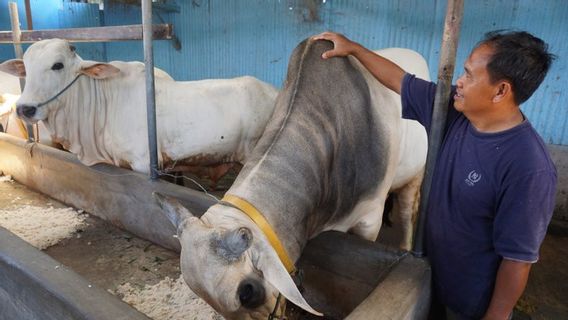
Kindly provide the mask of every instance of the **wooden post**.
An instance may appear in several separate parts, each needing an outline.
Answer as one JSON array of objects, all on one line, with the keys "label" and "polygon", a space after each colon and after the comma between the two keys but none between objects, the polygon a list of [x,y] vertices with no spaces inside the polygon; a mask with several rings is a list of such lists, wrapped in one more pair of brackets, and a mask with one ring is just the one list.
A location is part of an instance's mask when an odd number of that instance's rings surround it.
[{"label": "wooden post", "polygon": [[438,73],[438,79],[433,110],[432,124],[429,135],[428,152],[424,179],[421,190],[419,217],[415,238],[413,253],[418,256],[424,256],[424,231],[426,219],[426,214],[436,160],[441,144],[445,128],[448,105],[450,99],[451,85],[453,75],[455,67],[455,61],[460,29],[463,13],[463,0],[448,0],[442,42],[441,46]]},{"label": "wooden post", "polygon": [[27,30],[33,30],[33,23],[32,19],[31,10],[30,0],[25,0],[25,10],[26,14]]},{"label": "wooden post", "polygon": [[[12,39],[14,47],[15,53],[16,58],[21,59],[23,58],[23,52],[20,41],[21,37],[21,31],[19,23],[18,10],[17,3],[13,2],[10,2],[9,5],[10,16],[12,32]],[[26,123],[26,126],[28,138],[28,142],[34,142],[34,134],[33,125]],[[19,79],[21,91],[23,92],[25,85],[25,81],[24,77]]]},{"label": "wooden post", "polygon": [[[10,16],[12,33],[12,40],[14,48],[16,58],[21,59],[23,58],[23,52],[20,41],[21,37],[21,29],[20,31],[18,12],[17,3],[13,2],[10,2],[9,5]],[[25,79],[20,78],[20,85],[22,92],[25,84]]]}]

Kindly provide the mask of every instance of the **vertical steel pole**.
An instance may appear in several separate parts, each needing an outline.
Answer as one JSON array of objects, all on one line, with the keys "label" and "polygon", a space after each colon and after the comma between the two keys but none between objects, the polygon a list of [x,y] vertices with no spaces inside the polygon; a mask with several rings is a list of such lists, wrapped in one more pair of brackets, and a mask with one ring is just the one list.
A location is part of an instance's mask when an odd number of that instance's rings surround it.
[{"label": "vertical steel pole", "polygon": [[158,160],[156,130],[155,92],[154,73],[152,34],[152,4],[151,0],[142,0],[142,13],[143,35],[144,59],[145,65],[146,87],[147,118],[150,164],[150,178],[155,181],[158,177]]},{"label": "vertical steel pole", "polygon": [[[17,3],[13,2],[10,2],[9,5],[10,16],[12,32],[12,37],[14,48],[16,58],[21,59],[23,58],[23,52],[21,44],[21,32],[18,14],[18,10]],[[28,136],[28,142],[34,142],[34,134],[33,125],[26,123],[26,128]],[[19,79],[21,91],[23,92],[25,85],[25,79],[21,78]]]},{"label": "vertical steel pole", "polygon": [[416,231],[413,252],[416,256],[424,256],[424,238],[426,215],[432,182],[433,173],[436,161],[443,137],[449,100],[450,96],[452,79],[455,67],[455,61],[460,29],[463,13],[463,0],[448,0],[442,41],[438,71],[438,79],[433,110],[432,124],[429,135],[428,151],[424,181],[422,182],[418,225]]}]

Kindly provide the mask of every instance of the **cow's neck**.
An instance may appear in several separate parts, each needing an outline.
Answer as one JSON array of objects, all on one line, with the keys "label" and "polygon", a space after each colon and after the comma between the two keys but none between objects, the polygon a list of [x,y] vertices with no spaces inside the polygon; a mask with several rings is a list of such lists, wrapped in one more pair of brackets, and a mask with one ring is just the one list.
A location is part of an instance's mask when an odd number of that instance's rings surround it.
[{"label": "cow's neck", "polygon": [[107,107],[107,97],[103,88],[106,83],[83,76],[53,103],[45,123],[51,133],[53,138],[71,152],[77,155],[80,160],[88,160],[88,165],[100,162],[113,163],[112,158],[108,153],[109,148],[106,148],[103,130],[109,130],[107,119],[112,118]]},{"label": "cow's neck", "polygon": [[[313,213],[321,196],[321,177],[315,172],[308,172],[311,166],[306,159],[288,158],[286,162],[279,156],[270,155],[259,167],[256,172],[249,175],[242,182],[236,181],[228,193],[238,196],[252,203],[268,221],[294,260],[298,257],[307,240],[311,235],[310,224],[305,220],[310,218],[309,213]],[[275,165],[279,166],[277,170],[270,170]],[[297,170],[302,170],[305,174],[297,174]]]}]

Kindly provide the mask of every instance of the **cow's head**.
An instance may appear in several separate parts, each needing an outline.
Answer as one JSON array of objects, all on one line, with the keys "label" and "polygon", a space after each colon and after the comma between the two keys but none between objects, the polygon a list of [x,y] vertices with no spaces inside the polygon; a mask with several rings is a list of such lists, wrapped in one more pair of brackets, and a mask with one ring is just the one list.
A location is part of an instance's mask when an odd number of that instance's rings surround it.
[{"label": "cow's head", "polygon": [[[290,301],[309,312],[318,315],[322,315],[310,307],[301,294],[270,244],[250,219],[236,209],[227,206],[217,205],[210,208],[207,214],[218,217],[214,226],[194,216],[174,199],[155,194],[157,200],[166,215],[176,228],[182,248],[181,255],[181,269],[184,279],[191,289],[225,317],[229,319],[266,319],[275,307],[279,292]],[[282,309],[284,299],[280,298]]]},{"label": "cow's head", "polygon": [[[120,73],[119,69],[109,64],[82,60],[75,52],[75,48],[66,41],[59,39],[47,39],[33,44],[26,50],[23,59],[13,59],[0,64],[0,70],[21,78],[25,77],[26,81],[25,89],[17,103],[17,112],[20,117],[31,123],[47,119],[50,110],[60,106],[55,100],[42,106],[42,104],[58,94],[80,74],[97,79],[104,79]],[[61,97],[67,93],[63,92]]]}]

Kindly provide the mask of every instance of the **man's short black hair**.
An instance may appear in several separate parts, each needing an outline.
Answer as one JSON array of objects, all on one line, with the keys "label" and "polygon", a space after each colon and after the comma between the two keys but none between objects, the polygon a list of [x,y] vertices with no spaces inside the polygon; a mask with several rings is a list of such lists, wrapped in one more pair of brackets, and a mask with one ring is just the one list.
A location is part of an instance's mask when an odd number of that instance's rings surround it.
[{"label": "man's short black hair", "polygon": [[548,45],[542,40],[525,31],[512,31],[499,30],[486,33],[485,38],[478,43],[477,47],[483,45],[487,45],[494,50],[492,57],[487,65],[487,69],[493,83],[500,80],[508,80],[512,85],[515,102],[519,105],[527,100],[541,84],[545,77],[555,56],[548,52]]}]

